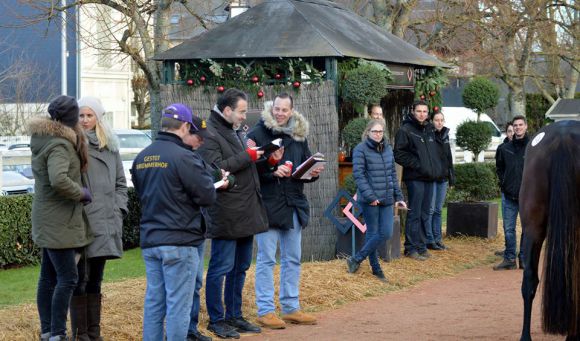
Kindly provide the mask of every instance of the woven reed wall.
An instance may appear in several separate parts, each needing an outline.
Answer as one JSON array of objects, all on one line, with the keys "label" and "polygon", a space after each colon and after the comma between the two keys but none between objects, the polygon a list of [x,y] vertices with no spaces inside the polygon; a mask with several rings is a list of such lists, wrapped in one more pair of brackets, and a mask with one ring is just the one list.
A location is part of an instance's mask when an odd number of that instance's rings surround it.
[{"label": "woven reed wall", "polygon": [[[303,84],[299,92],[295,92],[291,87],[281,88],[277,86],[264,86],[262,89],[266,95],[260,100],[254,95],[249,95],[249,109],[263,110],[264,101],[272,100],[277,93],[286,92],[292,95],[294,99],[294,108],[306,117],[310,123],[309,147],[313,153],[318,152],[323,153],[328,161],[325,170],[318,181],[305,185],[305,193],[309,199],[311,211],[310,224],[303,232],[302,239],[302,252],[303,260],[329,260],[335,258],[336,245],[336,229],[328,219],[323,216],[324,210],[336,195],[338,187],[338,165],[337,161],[338,145],[338,117],[336,109],[336,99],[334,82],[328,81],[317,84]],[[163,85],[162,90],[162,105],[179,102],[189,105],[197,113],[206,119],[216,102],[219,95],[214,89],[207,92],[200,88],[192,88],[181,85]]]}]

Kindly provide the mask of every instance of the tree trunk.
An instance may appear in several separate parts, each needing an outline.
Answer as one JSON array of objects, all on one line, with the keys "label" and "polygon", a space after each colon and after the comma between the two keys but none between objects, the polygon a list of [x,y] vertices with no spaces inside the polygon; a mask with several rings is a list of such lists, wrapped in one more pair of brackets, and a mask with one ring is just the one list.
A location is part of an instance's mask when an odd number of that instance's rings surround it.
[{"label": "tree trunk", "polygon": [[510,88],[510,109],[512,114],[511,118],[518,115],[522,115],[525,116],[525,109],[526,105],[525,92],[523,86],[519,85],[512,85]]}]

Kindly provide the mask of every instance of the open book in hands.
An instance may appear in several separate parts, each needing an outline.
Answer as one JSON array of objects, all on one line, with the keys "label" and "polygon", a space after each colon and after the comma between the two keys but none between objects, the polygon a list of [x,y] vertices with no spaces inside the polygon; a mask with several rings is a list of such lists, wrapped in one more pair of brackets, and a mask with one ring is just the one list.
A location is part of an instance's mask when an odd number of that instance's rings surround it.
[{"label": "open book in hands", "polygon": [[271,141],[271,142],[265,145],[258,148],[258,150],[262,151],[266,154],[273,152],[282,147],[282,139],[280,138],[278,138]]},{"label": "open book in hands", "polygon": [[326,161],[323,154],[320,153],[316,153],[310,157],[296,168],[292,176],[295,179],[309,180],[312,178],[311,173],[312,171],[321,167],[326,163]]}]

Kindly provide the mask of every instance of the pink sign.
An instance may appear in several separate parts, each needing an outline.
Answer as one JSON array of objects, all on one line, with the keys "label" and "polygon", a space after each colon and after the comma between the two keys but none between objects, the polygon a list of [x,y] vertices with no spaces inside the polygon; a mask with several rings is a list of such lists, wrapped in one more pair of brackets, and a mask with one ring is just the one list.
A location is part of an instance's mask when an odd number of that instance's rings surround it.
[{"label": "pink sign", "polygon": [[[354,223],[354,225],[363,233],[367,232],[366,231],[366,224],[363,225],[359,220],[355,218],[353,214],[351,213],[351,209],[353,205],[350,201],[343,210],[342,210],[345,215],[350,221]],[[357,197],[356,193],[353,197],[355,201]]]}]

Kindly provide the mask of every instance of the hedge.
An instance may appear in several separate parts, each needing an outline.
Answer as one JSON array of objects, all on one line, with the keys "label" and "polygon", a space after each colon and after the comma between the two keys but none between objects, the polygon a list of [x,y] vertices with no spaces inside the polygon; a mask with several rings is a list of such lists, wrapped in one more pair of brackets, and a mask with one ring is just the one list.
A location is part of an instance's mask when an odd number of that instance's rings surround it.
[{"label": "hedge", "polygon": [[[39,250],[34,244],[31,238],[31,211],[33,195],[18,195],[14,196],[0,196],[0,268],[6,268],[30,265],[39,263],[40,258]],[[124,249],[136,248],[139,244],[139,232],[140,208],[135,192],[131,187],[128,193],[129,194],[128,213],[124,220],[123,229],[123,245]]]}]

